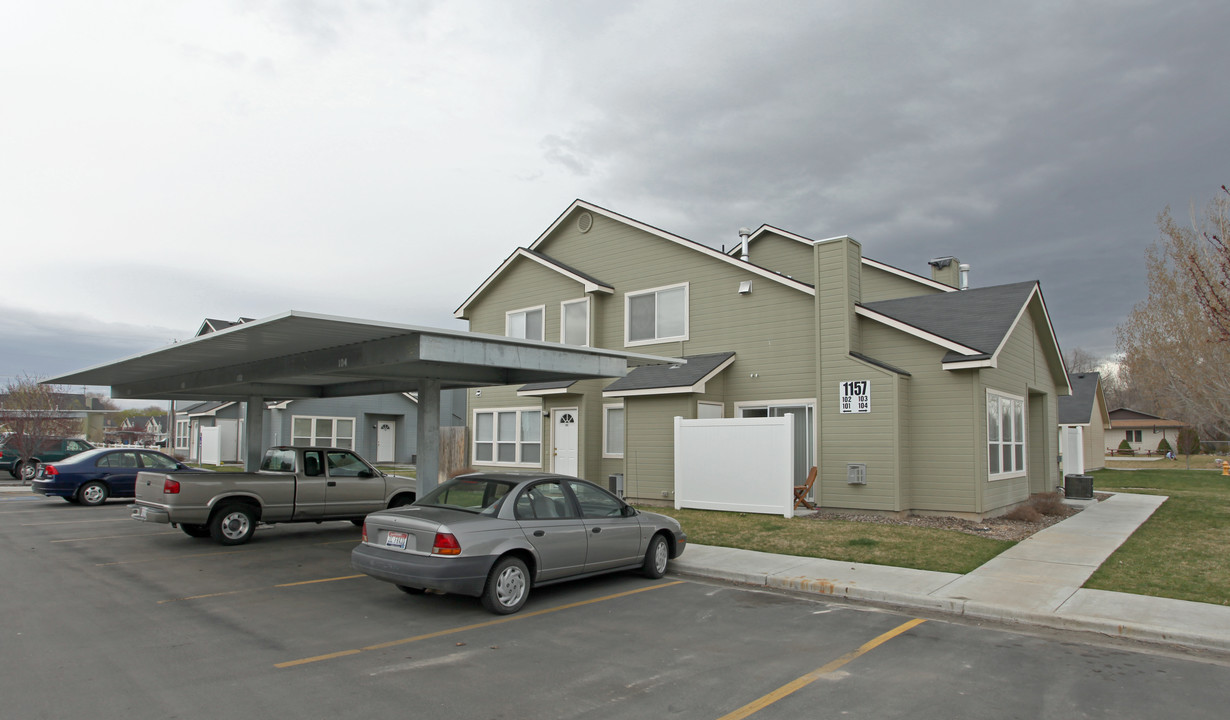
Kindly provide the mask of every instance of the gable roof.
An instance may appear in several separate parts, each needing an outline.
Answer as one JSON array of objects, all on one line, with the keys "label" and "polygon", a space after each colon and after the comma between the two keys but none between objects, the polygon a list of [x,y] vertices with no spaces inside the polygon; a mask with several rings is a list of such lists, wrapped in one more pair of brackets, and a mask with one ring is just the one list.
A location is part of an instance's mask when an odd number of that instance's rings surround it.
[{"label": "gable roof", "polygon": [[647,365],[636,368],[604,389],[603,397],[621,397],[635,395],[646,395],[703,392],[706,383],[730,365],[736,359],[733,351],[683,357],[688,362],[683,365],[677,364]]},{"label": "gable roof", "polygon": [[1108,413],[1113,429],[1136,428],[1181,428],[1187,425],[1183,422],[1164,418],[1154,415],[1126,408],[1117,408]]},{"label": "gable roof", "polygon": [[504,273],[515,260],[523,258],[537,263],[577,282],[583,286],[586,293],[599,292],[610,294],[614,293],[614,287],[584,272],[569,266],[542,253],[529,249],[519,247],[494,271],[487,278],[454,312],[454,317],[465,320],[469,305],[482,294],[495,279]]},{"label": "gable roof", "polygon": [[199,336],[226,329],[230,327],[248,322],[254,322],[253,318],[240,317],[238,320],[234,321],[206,318],[198,330],[195,336]]},{"label": "gable roof", "polygon": [[1056,336],[1037,282],[1032,281],[1006,285],[880,301],[855,306],[858,315],[884,324],[946,348],[950,351],[943,361],[944,368],[951,370],[984,367],[997,367],[999,353],[1032,303],[1036,302],[1045,321],[1039,329],[1040,339],[1048,349],[1049,361],[1055,374],[1065,378],[1062,385],[1069,389]]},{"label": "gable roof", "polygon": [[[929,278],[924,277],[866,257],[861,257],[862,264],[918,283],[933,289],[937,289],[946,292],[956,292],[957,289]],[[759,228],[748,237],[749,253],[753,242],[770,232],[786,239],[811,247],[817,244],[848,237],[844,236],[815,240],[763,223]],[[741,244],[737,244],[726,253],[736,257],[741,256]]]},{"label": "gable roof", "polygon": [[[456,318],[465,320],[468,308],[497,277],[506,271],[512,260],[521,253],[528,253],[540,262],[553,264],[556,269],[566,270],[581,277],[590,277],[574,268],[570,268],[541,252],[539,248],[563,223],[576,210],[581,210],[602,216],[637,229],[661,239],[695,251],[700,254],[811,295],[815,294],[814,286],[749,262],[745,262],[706,245],[673,234],[591,203],[577,199],[527,248],[519,248],[453,313]],[[607,292],[615,291],[611,286],[603,284]]]},{"label": "gable roof", "polygon": [[1110,419],[1105,407],[1105,402],[1096,402],[1102,395],[1099,372],[1069,374],[1069,381],[1072,391],[1071,395],[1058,397],[1058,424],[1063,425],[1088,425],[1095,422],[1094,407],[1101,407],[1100,417],[1096,419],[1105,427],[1110,426]]}]

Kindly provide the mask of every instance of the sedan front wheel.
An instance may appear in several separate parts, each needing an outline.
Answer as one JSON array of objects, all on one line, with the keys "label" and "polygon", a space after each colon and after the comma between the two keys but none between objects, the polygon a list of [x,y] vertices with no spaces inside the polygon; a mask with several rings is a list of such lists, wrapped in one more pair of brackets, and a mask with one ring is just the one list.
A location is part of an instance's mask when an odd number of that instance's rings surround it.
[{"label": "sedan front wheel", "polygon": [[642,565],[642,572],[647,578],[656,579],[664,577],[669,557],[669,547],[664,535],[658,534],[651,540]]}]

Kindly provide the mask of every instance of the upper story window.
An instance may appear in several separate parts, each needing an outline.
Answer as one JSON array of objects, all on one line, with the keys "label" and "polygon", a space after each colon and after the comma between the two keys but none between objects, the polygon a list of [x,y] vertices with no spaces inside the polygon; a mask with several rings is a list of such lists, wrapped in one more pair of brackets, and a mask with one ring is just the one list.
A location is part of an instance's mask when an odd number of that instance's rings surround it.
[{"label": "upper story window", "polygon": [[506,336],[510,337],[543,341],[544,337],[543,331],[544,323],[544,306],[540,306],[513,311],[506,313]]},{"label": "upper story window", "polygon": [[987,414],[988,460],[989,479],[997,479],[1024,475],[1025,471],[1025,403],[1023,398],[1003,394],[987,390]]},{"label": "upper story window", "polygon": [[565,344],[579,346],[589,346],[589,298],[582,298],[577,300],[566,301],[561,303],[561,334],[560,341]]},{"label": "upper story window", "polygon": [[629,293],[625,297],[625,345],[647,344],[664,341],[688,339],[688,283]]}]

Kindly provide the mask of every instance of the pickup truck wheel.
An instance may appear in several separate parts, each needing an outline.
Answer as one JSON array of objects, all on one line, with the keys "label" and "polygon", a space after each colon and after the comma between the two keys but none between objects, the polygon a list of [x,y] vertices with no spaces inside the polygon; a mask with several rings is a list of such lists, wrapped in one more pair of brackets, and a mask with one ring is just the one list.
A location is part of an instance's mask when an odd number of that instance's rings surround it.
[{"label": "pickup truck wheel", "polygon": [[85,484],[78,490],[78,499],[80,504],[88,506],[97,506],[103,504],[107,499],[109,495],[107,487],[101,482],[94,481]]},{"label": "pickup truck wheel", "polygon": [[247,542],[254,533],[257,522],[256,511],[249,505],[238,503],[232,503],[220,507],[211,519],[209,525],[210,534],[214,540],[223,545],[239,545]]},{"label": "pickup truck wheel", "polygon": [[180,527],[183,532],[193,538],[206,538],[210,536],[211,532],[207,524],[187,524],[181,523]]},{"label": "pickup truck wheel", "polygon": [[514,613],[521,609],[528,599],[530,584],[528,569],[524,562],[513,556],[506,556],[495,564],[488,576],[481,598],[483,606],[491,612],[503,615]]}]

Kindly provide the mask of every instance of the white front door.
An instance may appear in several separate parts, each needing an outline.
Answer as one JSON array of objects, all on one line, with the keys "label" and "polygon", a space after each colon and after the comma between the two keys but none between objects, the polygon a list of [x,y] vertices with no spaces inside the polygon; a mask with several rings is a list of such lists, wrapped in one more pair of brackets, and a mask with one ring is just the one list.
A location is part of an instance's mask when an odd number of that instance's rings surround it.
[{"label": "white front door", "polygon": [[553,472],[566,475],[576,476],[578,472],[578,425],[579,413],[577,408],[567,408],[552,410]]},{"label": "white front door", "polygon": [[392,420],[377,420],[376,453],[376,463],[391,463],[395,462],[396,453],[395,452],[396,422]]}]

